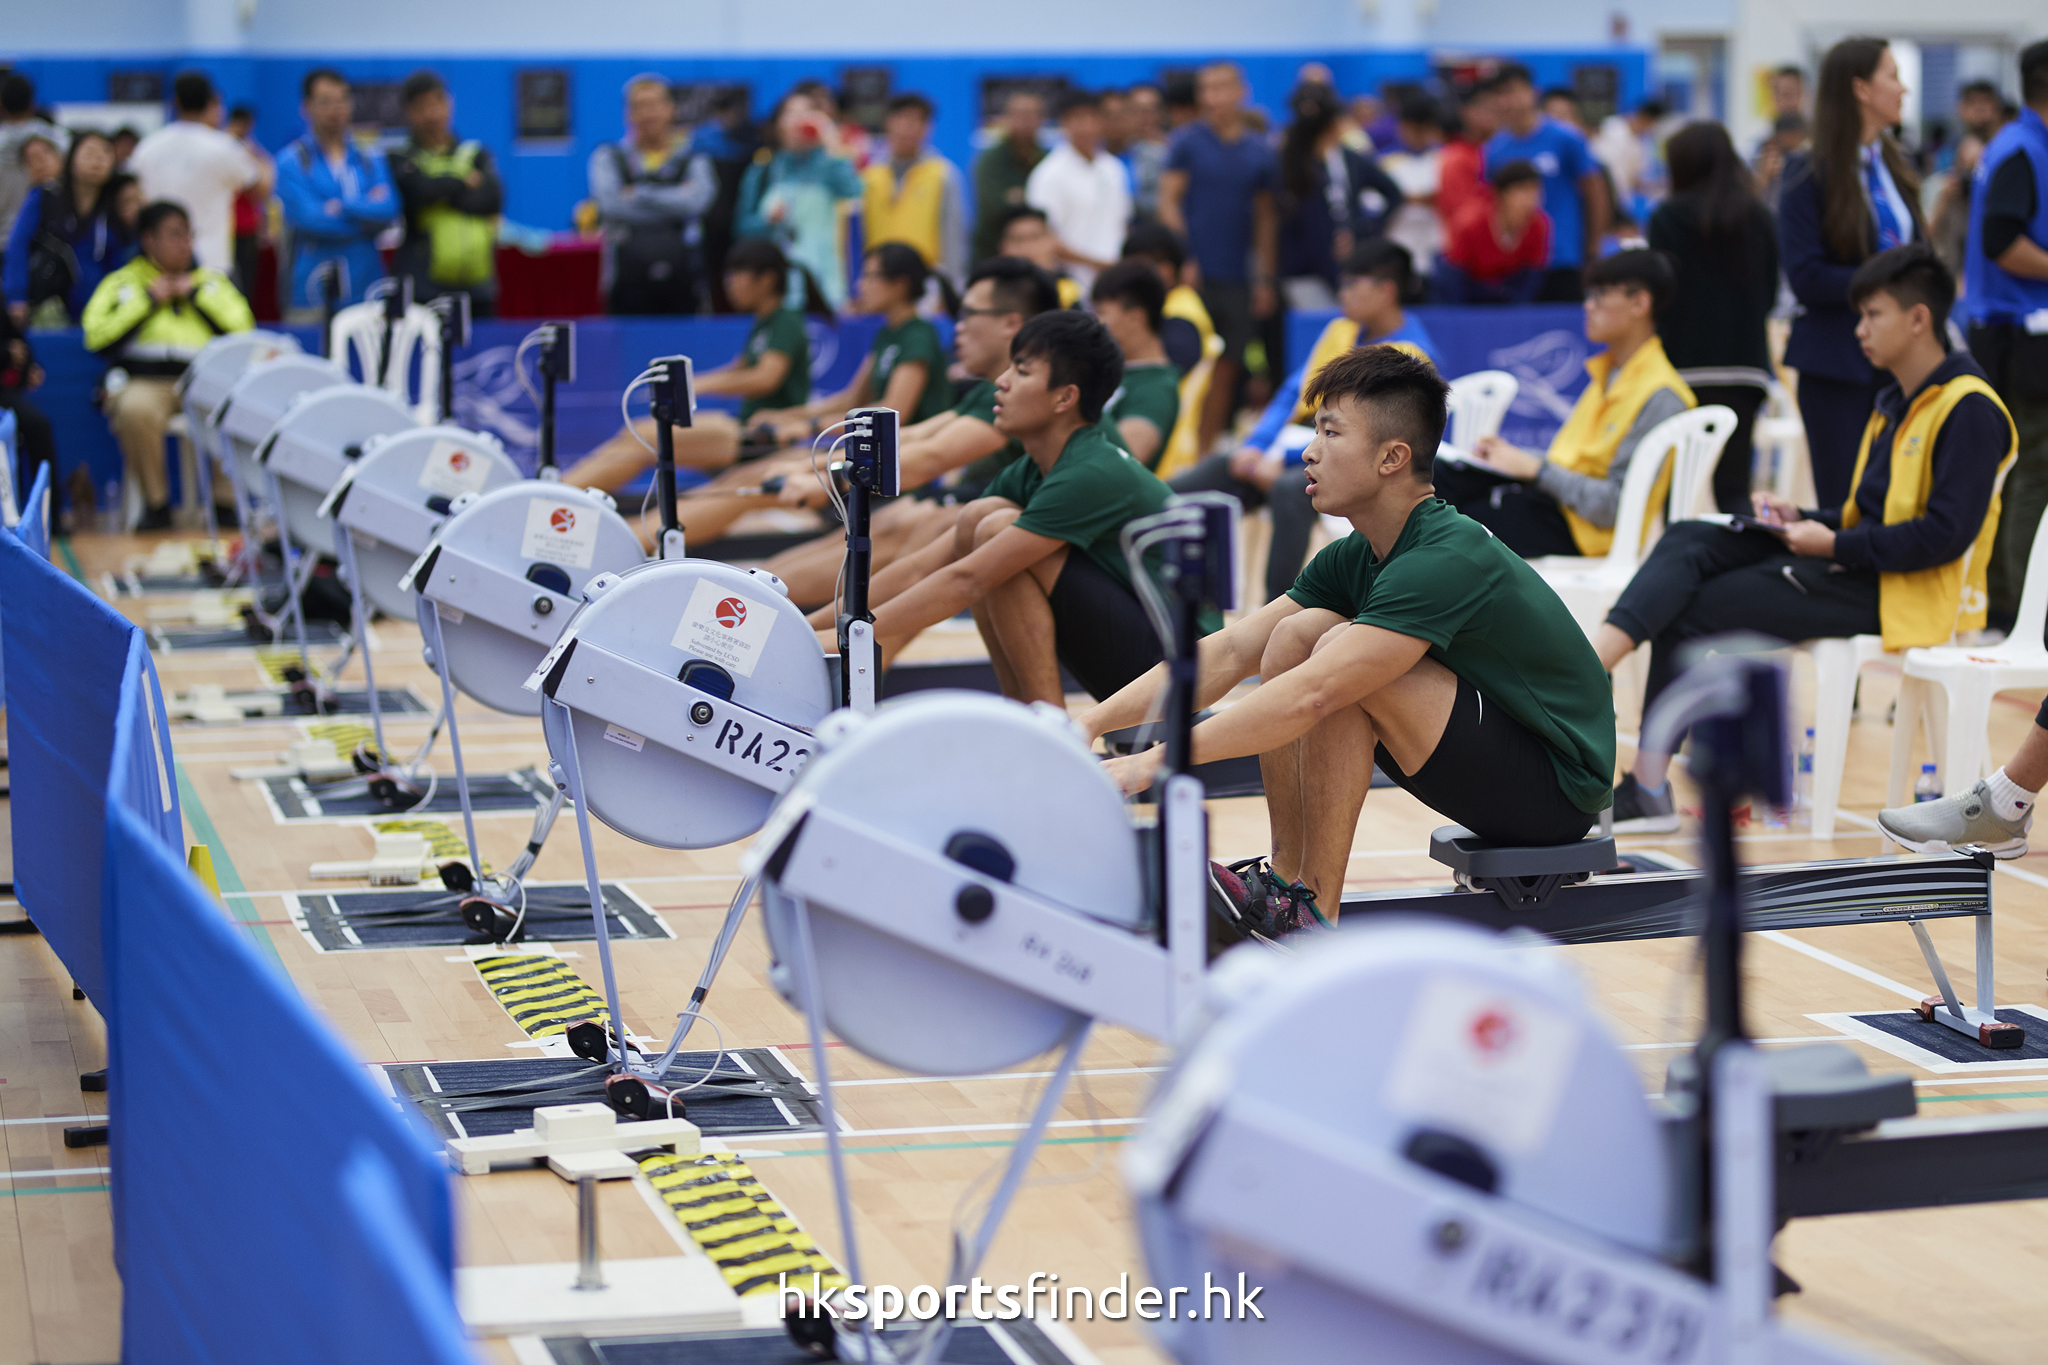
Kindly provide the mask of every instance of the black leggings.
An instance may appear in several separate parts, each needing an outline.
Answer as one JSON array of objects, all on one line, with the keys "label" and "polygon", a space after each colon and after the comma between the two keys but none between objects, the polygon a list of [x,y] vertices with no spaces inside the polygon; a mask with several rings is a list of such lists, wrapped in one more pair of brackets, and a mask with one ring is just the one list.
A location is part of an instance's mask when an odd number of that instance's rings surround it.
[{"label": "black leggings", "polygon": [[1652,652],[1643,705],[1644,714],[1677,673],[1677,656],[1688,641],[1738,631],[1751,631],[1791,643],[1814,638],[1839,638],[1880,632],[1879,577],[1875,571],[1849,569],[1826,560],[1792,555],[1776,537],[1759,530],[1732,530],[1713,522],[1683,521],[1670,527],[1625,589],[1606,619],[1638,642],[1650,641]]},{"label": "black leggings", "polygon": [[1526,559],[1550,555],[1576,555],[1581,554],[1560,506],[1554,497],[1533,485],[1507,481],[1451,460],[1436,463],[1433,477],[1437,495],[1489,529],[1509,550]]}]

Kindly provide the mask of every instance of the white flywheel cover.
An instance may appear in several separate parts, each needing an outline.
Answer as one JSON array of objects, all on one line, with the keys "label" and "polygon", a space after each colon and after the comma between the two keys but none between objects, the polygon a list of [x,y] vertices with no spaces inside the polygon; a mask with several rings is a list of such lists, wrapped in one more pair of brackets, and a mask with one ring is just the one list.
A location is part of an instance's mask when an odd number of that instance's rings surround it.
[{"label": "white flywheel cover", "polygon": [[209,423],[219,406],[248,367],[282,356],[300,354],[303,350],[296,339],[286,334],[261,329],[218,336],[201,349],[189,364],[184,377],[183,404],[189,413]]},{"label": "white flywheel cover", "polygon": [[[1408,1161],[1404,1151],[1418,1130],[1445,1132],[1479,1146],[1498,1171],[1496,1196],[1623,1246],[1654,1255],[1666,1235],[1670,1179],[1663,1138],[1635,1068],[1610,1036],[1568,963],[1549,947],[1457,924],[1420,919],[1344,929],[1284,955],[1241,946],[1217,962],[1204,989],[1212,1013],[1206,1028],[1184,1047],[1124,1159],[1154,1284],[1235,1283],[1238,1271],[1263,1286],[1264,1321],[1159,1323],[1167,1347],[1181,1362],[1366,1359],[1490,1362],[1514,1359],[1296,1266],[1279,1247],[1248,1244],[1241,1230],[1247,1202],[1285,1220],[1288,1209],[1260,1190],[1258,1171],[1206,1165],[1205,1135],[1233,1108],[1274,1121],[1314,1150],[1365,1149],[1428,1181],[1449,1181]],[[1374,1237],[1373,1208],[1344,1211],[1364,1238]],[[1228,1208],[1233,1231],[1213,1233]]]},{"label": "white flywheel cover", "polygon": [[222,458],[236,460],[236,476],[245,488],[267,499],[265,471],[254,459],[257,448],[293,400],[303,393],[353,382],[348,373],[328,360],[305,354],[287,354],[249,366],[230,389],[219,422]]},{"label": "white flywheel cover", "polygon": [[[980,693],[927,692],[887,705],[871,718],[847,718],[850,734],[813,761],[785,799],[834,809],[939,854],[956,833],[975,832],[996,839],[1016,862],[1012,884],[1087,917],[1139,930],[1149,922],[1138,841],[1122,798],[1066,717]],[[968,1074],[1009,1068],[1062,1043],[1085,1021],[1075,1012],[835,912],[831,904],[813,900],[811,918],[826,1024],[859,1050],[901,1069],[928,1074]],[[775,983],[794,1004],[794,903],[779,895],[769,897],[764,921],[776,959]],[[852,868],[845,873],[848,891],[887,894],[886,868]]]},{"label": "white flywheel cover", "polygon": [[[824,653],[804,614],[767,580],[713,560],[652,561],[630,570],[579,610],[569,627],[579,644],[593,643],[673,679],[693,660],[720,665],[732,677],[732,703],[787,726],[809,731],[832,709],[833,699]],[[586,803],[605,824],[640,842],[668,848],[711,848],[753,835],[766,819],[777,792],[632,732],[629,720],[616,724],[571,711]],[[759,742],[749,748],[758,762],[799,770],[808,753]],[[550,751],[559,761],[565,754],[559,710],[543,710]],[[681,712],[701,693],[678,682],[668,702]]]},{"label": "white flywheel cover", "polygon": [[354,535],[354,548],[364,596],[375,609],[393,617],[411,617],[415,611],[414,594],[398,585],[409,567],[427,547],[453,499],[465,492],[487,493],[520,481],[522,475],[495,436],[445,424],[407,429],[370,441],[348,475],[351,486],[335,518]]},{"label": "white flywheel cover", "polygon": [[333,552],[332,527],[317,514],[330,488],[349,470],[352,450],[358,452],[370,439],[417,427],[417,420],[403,403],[386,391],[350,382],[297,394],[258,448],[269,447],[263,463],[276,478],[290,536],[302,546],[323,554]]},{"label": "white flywheel cover", "polygon": [[[441,625],[450,679],[463,693],[492,708],[517,715],[538,715],[541,697],[521,686],[567,625],[589,580],[603,573],[620,573],[646,560],[638,536],[603,495],[540,480],[524,480],[482,495],[445,520],[434,541],[498,571],[479,582],[487,601],[452,592],[445,595],[456,612],[443,611]],[[560,569],[568,579],[567,593],[552,593],[527,578],[528,573],[543,564]],[[449,564],[436,563],[433,582],[444,583]],[[546,595],[552,608],[543,614],[534,604]]]}]

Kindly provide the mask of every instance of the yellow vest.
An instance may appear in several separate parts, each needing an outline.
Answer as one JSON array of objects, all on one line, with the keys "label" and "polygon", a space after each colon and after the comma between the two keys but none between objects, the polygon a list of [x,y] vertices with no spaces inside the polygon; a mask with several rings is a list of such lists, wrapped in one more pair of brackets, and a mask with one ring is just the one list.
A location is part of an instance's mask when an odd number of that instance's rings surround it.
[{"label": "yellow vest", "polygon": [[[1645,404],[1659,390],[1669,388],[1679,393],[1688,408],[1695,406],[1694,396],[1668,359],[1659,339],[1652,335],[1610,379],[1611,353],[1592,356],[1586,363],[1588,381],[1566,421],[1552,441],[1546,457],[1552,465],[1593,478],[1606,478],[1620,443],[1634,425]],[[1569,507],[1561,508],[1581,555],[1604,556],[1613,544],[1614,528],[1595,526]],[[1668,494],[1672,471],[1667,460],[1652,491],[1645,518],[1654,518]],[[1634,458],[1662,459],[1667,452],[1638,449]]]},{"label": "yellow vest", "polygon": [[[1357,345],[1360,324],[1340,316],[1328,323],[1312,349],[1303,373],[1301,396],[1289,422],[1305,425],[1312,424],[1315,412],[1305,400],[1322,368]],[[1410,341],[1382,342],[1419,359],[1434,363],[1425,351]]]},{"label": "yellow vest", "polygon": [[1209,353],[1211,339],[1216,335],[1212,320],[1197,291],[1187,285],[1177,285],[1169,290],[1162,316],[1182,319],[1194,325],[1200,335],[1204,356]]},{"label": "yellow vest", "polygon": [[940,261],[940,222],[947,164],[938,157],[925,157],[914,163],[899,182],[888,162],[868,165],[861,173],[864,186],[864,239],[870,248],[888,241],[900,241],[916,249],[928,267],[935,267]]},{"label": "yellow vest", "polygon": [[[460,287],[482,283],[491,279],[495,268],[496,218],[465,213],[444,202],[423,206],[417,217],[430,242],[429,277],[436,283]],[[464,141],[452,152],[440,152],[412,146],[415,163],[426,175],[464,179],[474,168],[482,146],[476,141]]]},{"label": "yellow vest", "polygon": [[[2000,515],[2002,479],[2017,453],[2016,435],[2003,458],[1984,520],[1969,551],[1954,561],[1922,570],[1880,575],[1880,615],[1884,648],[1889,651],[1945,644],[1958,632],[1983,628],[1986,619],[1988,562]],[[1883,524],[1895,526],[1924,514],[1933,481],[1932,453],[1941,427],[1958,401],[1971,394],[1982,394],[1996,404],[2013,430],[2010,412],[1983,378],[1967,374],[1923,390],[1911,403],[1893,439]],[[1886,418],[1874,410],[1865,429],[1851,482],[1852,495],[1842,510],[1842,527],[1854,527],[1861,517],[1852,492],[1861,480],[1875,437],[1883,431]]]}]

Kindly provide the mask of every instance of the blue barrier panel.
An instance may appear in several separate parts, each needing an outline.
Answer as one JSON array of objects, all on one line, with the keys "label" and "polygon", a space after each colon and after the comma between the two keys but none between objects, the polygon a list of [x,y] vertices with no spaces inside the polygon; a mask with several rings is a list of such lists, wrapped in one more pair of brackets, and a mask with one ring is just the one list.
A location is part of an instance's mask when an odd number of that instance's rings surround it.
[{"label": "blue barrier panel", "polygon": [[107,789],[108,801],[123,800],[173,855],[182,857],[185,847],[183,823],[176,786],[174,760],[168,740],[169,724],[147,639],[141,629],[131,629],[118,697],[119,707],[114,720]]},{"label": "blue barrier panel", "polygon": [[95,1007],[109,1018],[100,930],[104,814],[123,680],[136,627],[10,532],[0,535],[0,649],[4,649],[14,879],[19,900]]},{"label": "blue barrier panel", "polygon": [[44,463],[38,466],[37,472],[27,492],[17,505],[22,518],[15,529],[22,540],[31,550],[46,559],[50,558],[50,513],[51,505],[50,464]]},{"label": "blue barrier panel", "polygon": [[[282,975],[266,963],[122,792],[106,807],[106,927],[113,1006],[109,1062],[113,1216],[122,1277],[124,1365],[297,1361],[390,1365],[449,1361],[453,1252],[448,1178],[432,1141],[394,1105]],[[387,1168],[385,1181],[350,1171],[363,1147]]]},{"label": "blue barrier panel", "polygon": [[[1409,310],[1426,326],[1436,344],[1443,375],[1452,377],[1488,369],[1504,370],[1516,376],[1521,388],[1500,433],[1513,443],[1539,452],[1547,448],[1585,383],[1584,362],[1594,347],[1585,338],[1580,304],[1545,304],[1513,307],[1461,307],[1423,306]],[[1335,310],[1297,311],[1289,315],[1287,339],[1289,365],[1304,364],[1324,326],[1337,315]]]}]

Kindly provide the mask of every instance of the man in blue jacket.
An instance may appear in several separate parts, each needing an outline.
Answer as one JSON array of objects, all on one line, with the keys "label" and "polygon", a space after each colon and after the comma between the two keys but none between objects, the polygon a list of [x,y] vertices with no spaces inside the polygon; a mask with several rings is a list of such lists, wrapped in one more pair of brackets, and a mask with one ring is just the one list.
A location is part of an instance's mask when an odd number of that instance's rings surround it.
[{"label": "man in blue jacket", "polygon": [[314,272],[331,260],[342,262],[341,305],[361,301],[368,286],[385,274],[375,243],[378,234],[395,220],[400,209],[381,153],[365,153],[348,135],[354,101],[346,78],[331,68],[315,68],[302,81],[302,109],[309,131],[278,154],[277,190],[293,237],[292,291],[287,308],[302,318],[322,305],[321,290],[310,282]]},{"label": "man in blue jacket", "polygon": [[1990,616],[2009,620],[2017,611],[2037,526],[2048,503],[2048,121],[2048,40],[2028,47],[2020,57],[2022,113],[1994,136],[1977,161],[1965,253],[1965,298],[1970,348],[2011,413],[2018,435],[2018,455],[2004,485],[2002,512],[1988,582]]}]

